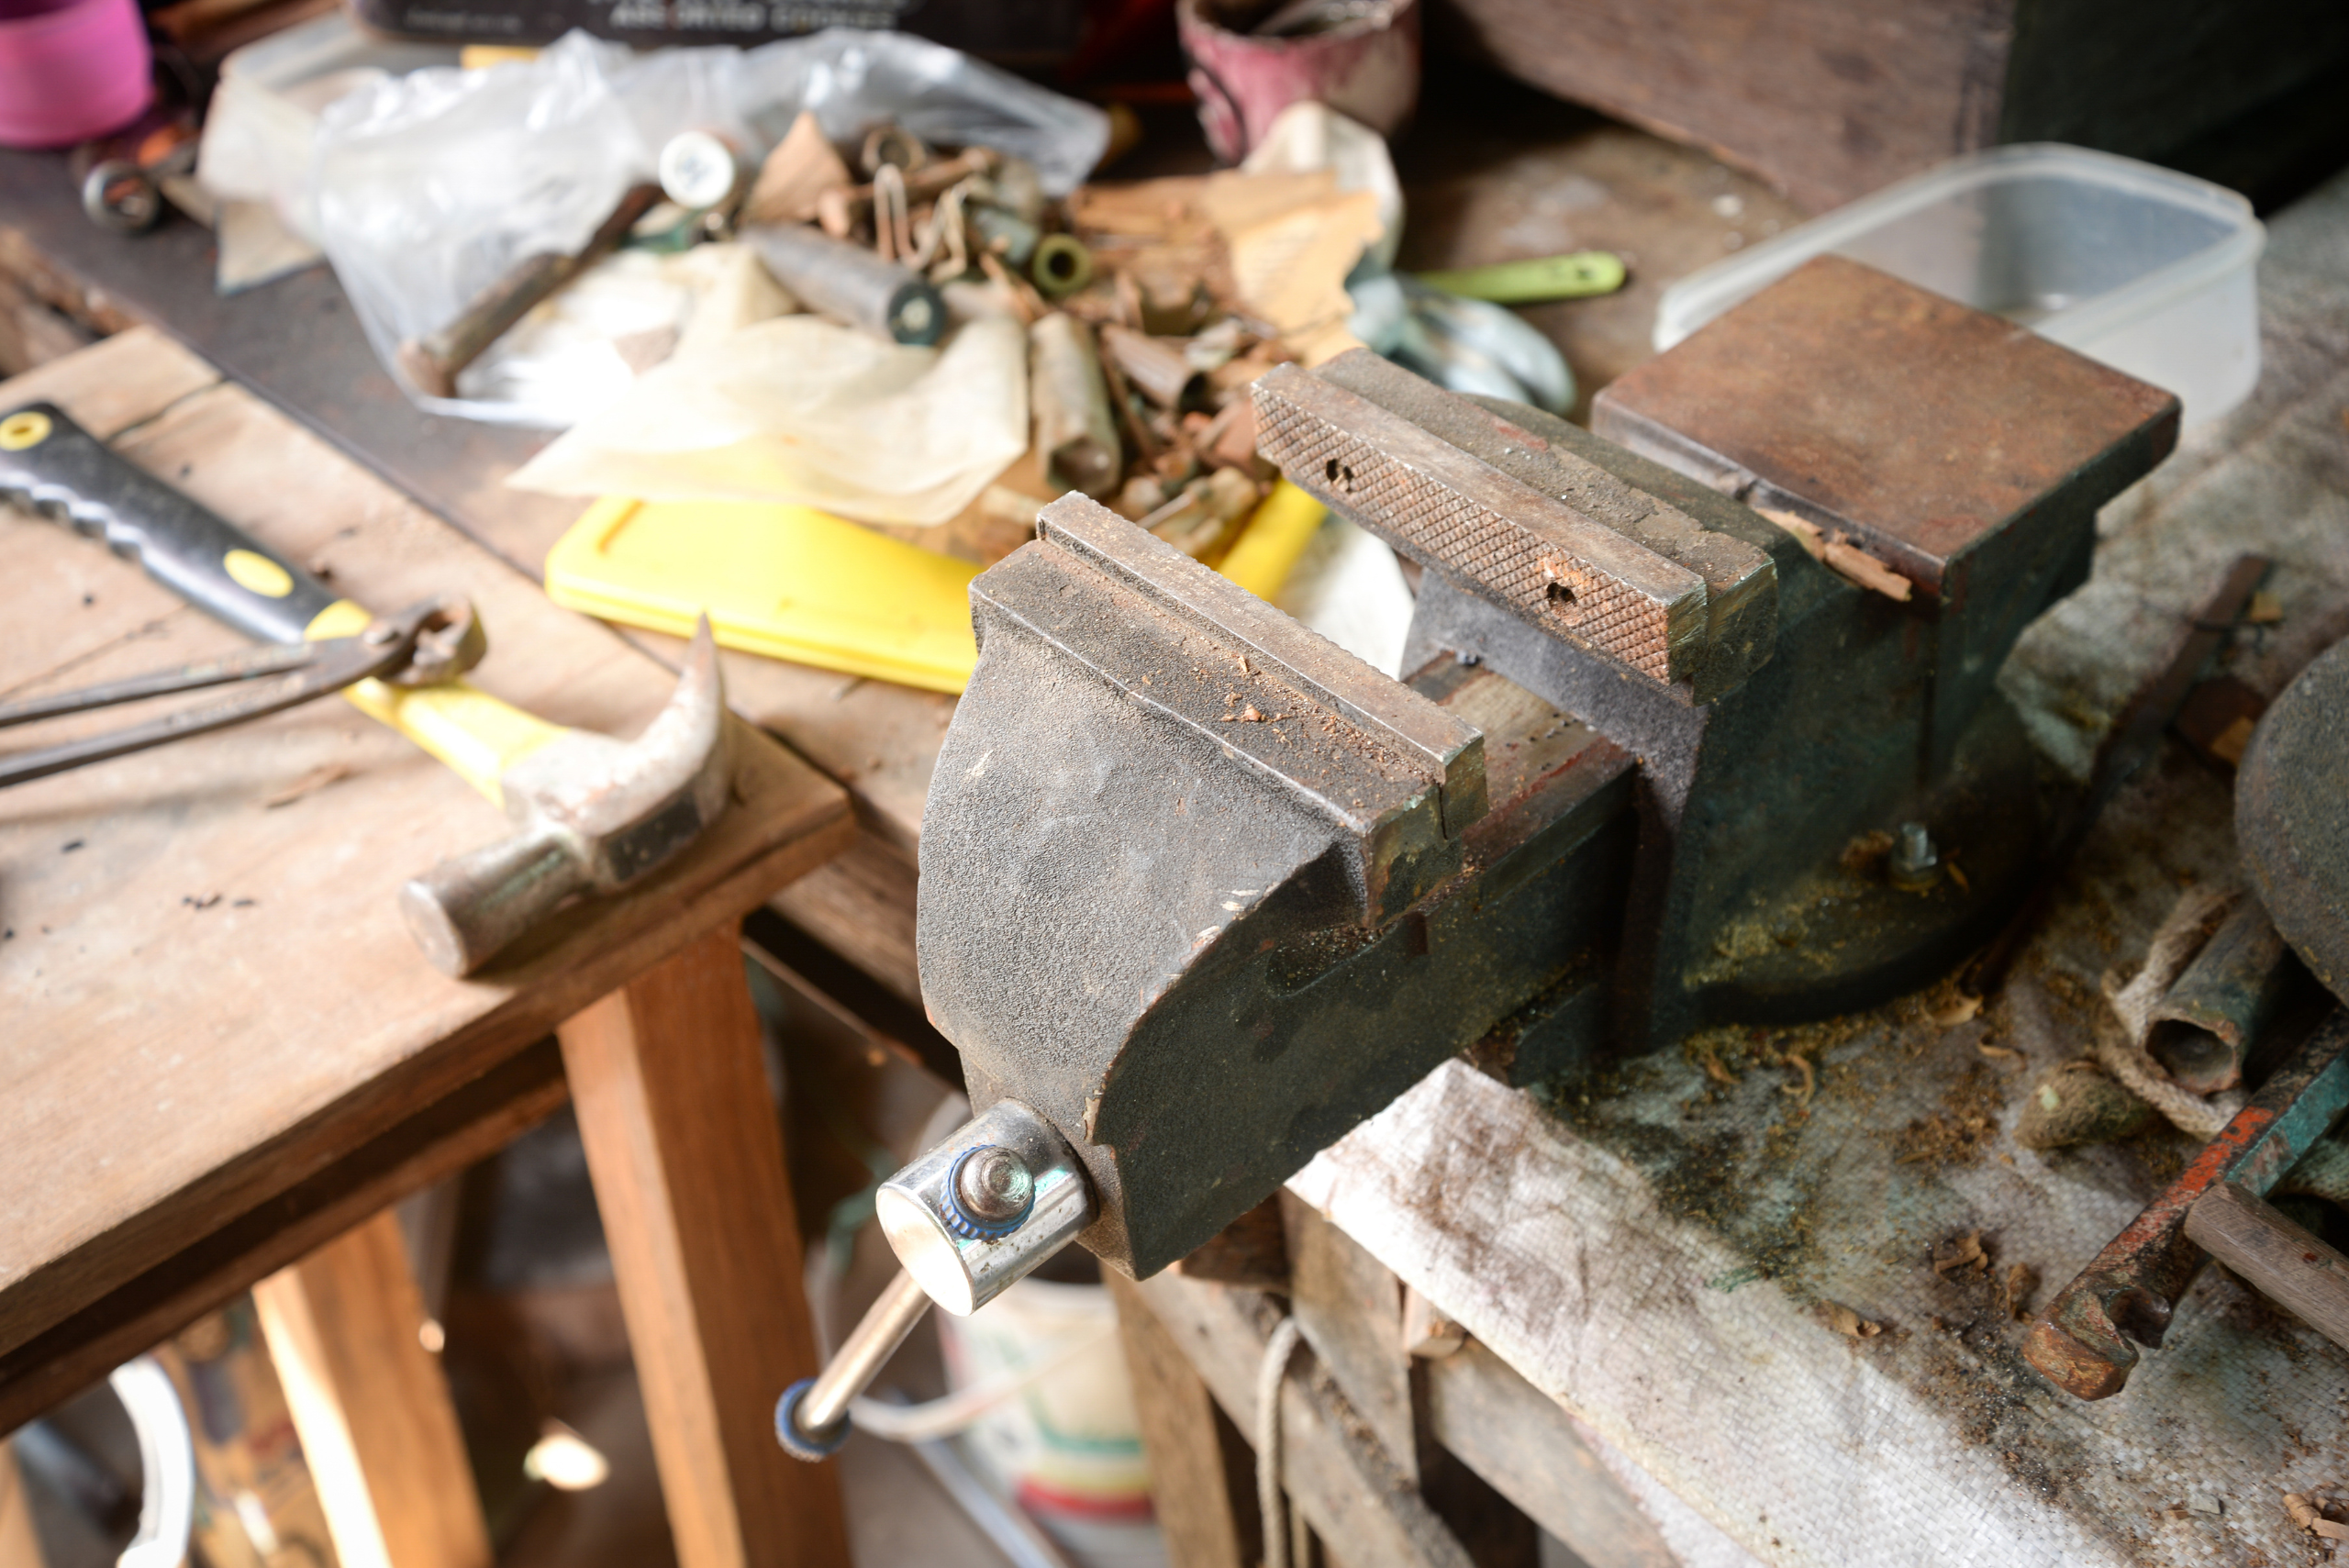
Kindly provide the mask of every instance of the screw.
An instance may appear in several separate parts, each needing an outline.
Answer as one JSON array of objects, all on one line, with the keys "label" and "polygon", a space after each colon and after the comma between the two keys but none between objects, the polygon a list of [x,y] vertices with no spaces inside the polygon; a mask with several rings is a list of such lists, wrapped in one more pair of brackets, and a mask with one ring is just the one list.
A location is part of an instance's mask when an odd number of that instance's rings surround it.
[{"label": "screw", "polygon": [[1936,848],[1924,824],[1912,821],[1900,824],[1887,864],[1888,880],[1895,888],[1909,892],[1923,892],[1936,884],[1942,874]]},{"label": "screw", "polygon": [[955,1182],[955,1197],[969,1218],[984,1224],[1001,1224],[1024,1215],[1034,1196],[1034,1177],[1025,1162],[1013,1150],[991,1145],[975,1151],[963,1162]]}]

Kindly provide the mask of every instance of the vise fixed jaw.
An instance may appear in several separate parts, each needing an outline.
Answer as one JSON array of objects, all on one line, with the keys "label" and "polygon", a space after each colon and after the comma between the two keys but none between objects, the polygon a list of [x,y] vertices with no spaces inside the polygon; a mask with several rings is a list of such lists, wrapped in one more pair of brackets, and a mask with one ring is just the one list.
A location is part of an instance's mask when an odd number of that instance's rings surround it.
[{"label": "vise fixed jaw", "polygon": [[1084,1240],[1103,1257],[1146,1275],[1195,1248],[1333,1140],[1559,980],[1599,937],[1627,850],[1629,759],[1556,714],[1512,715],[1496,780],[1486,733],[1442,705],[1387,677],[1105,508],[1073,495],[1043,510],[1037,539],[973,584],[981,657],[943,747],[924,815],[918,917],[925,999],[934,1021],[961,1048],[974,1105],[1016,1097],[1054,1122],[1087,1166],[1100,1214]]},{"label": "vise fixed jaw", "polygon": [[[2036,767],[2019,724],[1987,679],[2024,624],[2084,571],[2096,508],[2166,451],[2176,399],[2022,332],[1851,263],[1812,263],[1609,389],[1598,412],[1677,468],[1524,407],[1457,397],[1363,352],[1256,384],[1259,442],[1291,479],[1425,566],[1400,681],[1388,679],[1114,514],[1074,495],[1045,508],[1036,539],[972,584],[980,657],[939,760],[923,820],[917,938],[930,1016],[962,1051],[974,1106],[1015,1099],[1050,1122],[1084,1168],[1095,1204],[1084,1244],[1140,1277],[1185,1256],[1449,1055],[1464,1051],[1516,1083],[1560,1075],[1608,1051],[1650,1051],[1714,1019],[1811,1017],[1875,1002],[1943,972],[2002,918],[2033,869]],[[1853,867],[1854,838],[1913,817],[1965,857],[1966,873],[1920,893]],[[1826,517],[1909,577],[1905,601],[1855,584],[1813,552]],[[1718,361],[1756,353],[1752,320],[1766,320],[1774,405]],[[1906,385],[1932,376],[1924,431],[1900,426]],[[1836,474],[1889,476],[1865,494],[1825,483]]]}]

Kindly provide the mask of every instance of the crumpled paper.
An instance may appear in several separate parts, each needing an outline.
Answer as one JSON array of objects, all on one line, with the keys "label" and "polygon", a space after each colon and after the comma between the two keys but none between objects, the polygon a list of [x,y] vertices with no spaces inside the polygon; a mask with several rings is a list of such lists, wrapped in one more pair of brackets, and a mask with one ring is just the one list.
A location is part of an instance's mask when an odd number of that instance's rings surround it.
[{"label": "crumpled paper", "polygon": [[611,405],[557,439],[508,481],[519,488],[566,495],[796,503],[869,523],[932,525],[951,520],[1028,449],[1029,427],[1025,330],[1010,317],[985,316],[965,323],[937,349],[894,345],[809,315],[761,321],[713,340],[685,344]]}]

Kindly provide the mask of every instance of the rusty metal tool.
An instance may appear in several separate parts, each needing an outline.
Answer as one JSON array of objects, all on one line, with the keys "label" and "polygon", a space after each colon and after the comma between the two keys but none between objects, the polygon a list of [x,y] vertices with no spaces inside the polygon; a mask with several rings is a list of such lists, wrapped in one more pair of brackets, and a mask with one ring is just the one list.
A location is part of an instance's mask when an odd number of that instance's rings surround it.
[{"label": "rusty metal tool", "polygon": [[[449,675],[482,652],[482,639],[463,630],[425,662],[445,678],[410,685],[380,677],[358,678],[341,689],[354,706],[409,737],[507,812],[518,831],[495,844],[441,864],[402,889],[401,907],[428,958],[450,974],[470,973],[562,903],[635,882],[674,856],[725,808],[730,777],[725,738],[723,691],[707,617],[700,621],[675,694],[633,744],[551,724]],[[344,639],[362,644],[384,622],[213,512],[117,455],[51,404],[35,404],[0,417],[0,495],[101,540],[207,613],[262,642],[319,648],[295,662],[331,661]],[[469,612],[449,612],[448,627],[477,629]]]},{"label": "rusty metal tool", "polygon": [[0,728],[83,713],[136,701],[234,684],[239,691],[227,701],[182,709],[133,726],[0,758],[0,788],[209,732],[319,698],[372,678],[406,686],[450,680],[473,665],[486,650],[470,605],[436,597],[375,620],[355,634],[298,644],[262,647],[136,677],[0,706]]},{"label": "rusty metal tool", "polygon": [[647,183],[631,185],[584,246],[573,252],[542,252],[526,258],[473,298],[457,318],[428,335],[402,341],[395,353],[397,367],[417,391],[439,399],[456,396],[456,377],[533,308],[618,246],[663,195],[658,183]]},{"label": "rusty metal tool", "polygon": [[2052,1301],[2026,1340],[2025,1357],[2048,1379],[2082,1400],[2104,1398],[2121,1391],[2140,1356],[2136,1346],[2160,1347],[2176,1304],[2215,1239],[2235,1254],[2233,1262],[2257,1273],[2270,1271],[2254,1245],[2236,1246],[2225,1238],[2243,1229],[2240,1216],[2300,1159],[2349,1106],[2349,1013],[2336,1012],[2282,1065],[2174,1183]]},{"label": "rusty metal tool", "polygon": [[[927,1010],[960,1051],[982,1116],[1009,1106],[1048,1127],[1080,1171],[1090,1202],[1082,1244],[1140,1278],[1189,1252],[1446,1057],[1466,1050],[1512,1084],[1563,1080],[1716,1021],[1799,1019],[1870,1005],[1941,975],[1993,932],[2029,885],[2042,843],[2035,755],[1993,676],[2024,626],[2087,576],[2097,508],[2165,455],[2176,431],[2176,399],[1994,318],[1831,257],[1794,272],[1601,395],[1590,433],[1522,406],[1454,395],[1365,352],[1272,372],[1252,389],[1260,448],[1291,481],[1424,567],[1399,681],[1373,669],[1135,526],[1075,495],[1043,508],[1036,539],[972,584],[980,658],[942,748],[925,810],[917,934]],[[950,1253],[974,1266],[1004,1243],[907,1226],[891,1240],[939,1301],[965,1300]],[[1908,861],[1963,860],[1965,880],[1853,872],[1843,852],[1858,834],[1915,823]],[[1830,538],[1910,590],[1898,599],[1842,576],[1810,543]]]},{"label": "rusty metal tool", "polygon": [[808,307],[884,339],[915,347],[936,344],[949,325],[943,299],[927,279],[911,268],[805,225],[746,225],[738,235],[782,285]]}]

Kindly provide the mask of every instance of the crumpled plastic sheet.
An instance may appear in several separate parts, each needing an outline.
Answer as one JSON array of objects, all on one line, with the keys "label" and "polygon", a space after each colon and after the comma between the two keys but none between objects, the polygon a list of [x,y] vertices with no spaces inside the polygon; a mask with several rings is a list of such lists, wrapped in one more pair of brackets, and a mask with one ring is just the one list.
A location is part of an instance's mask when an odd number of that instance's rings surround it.
[{"label": "crumpled plastic sheet", "polygon": [[[1089,172],[1108,143],[1107,117],[1097,109],[1036,86],[947,47],[901,34],[838,28],[759,47],[675,50],[645,56],[574,31],[529,61],[470,71],[434,67],[361,88],[322,112],[310,178],[321,243],[380,359],[390,368],[399,341],[439,329],[525,258],[584,244],[631,184],[652,179],[661,146],[685,129],[714,130],[756,161],[806,109],[839,144],[855,144],[872,126],[891,120],[937,142],[985,145],[1033,162],[1048,193],[1064,195]],[[515,398],[513,389],[545,380],[499,368],[515,345],[501,341],[459,378],[457,399],[417,398],[431,411],[507,422],[562,426],[576,412]]]},{"label": "crumpled plastic sheet", "polygon": [[558,438],[508,481],[519,488],[581,496],[617,495],[664,501],[718,500],[793,502],[866,522],[925,525],[945,522],[969,506],[1001,471],[1028,449],[1029,432],[1025,330],[1008,316],[986,315],[966,322],[937,349],[893,345],[809,315],[757,322],[698,348],[689,346],[640,378],[618,402]]}]

